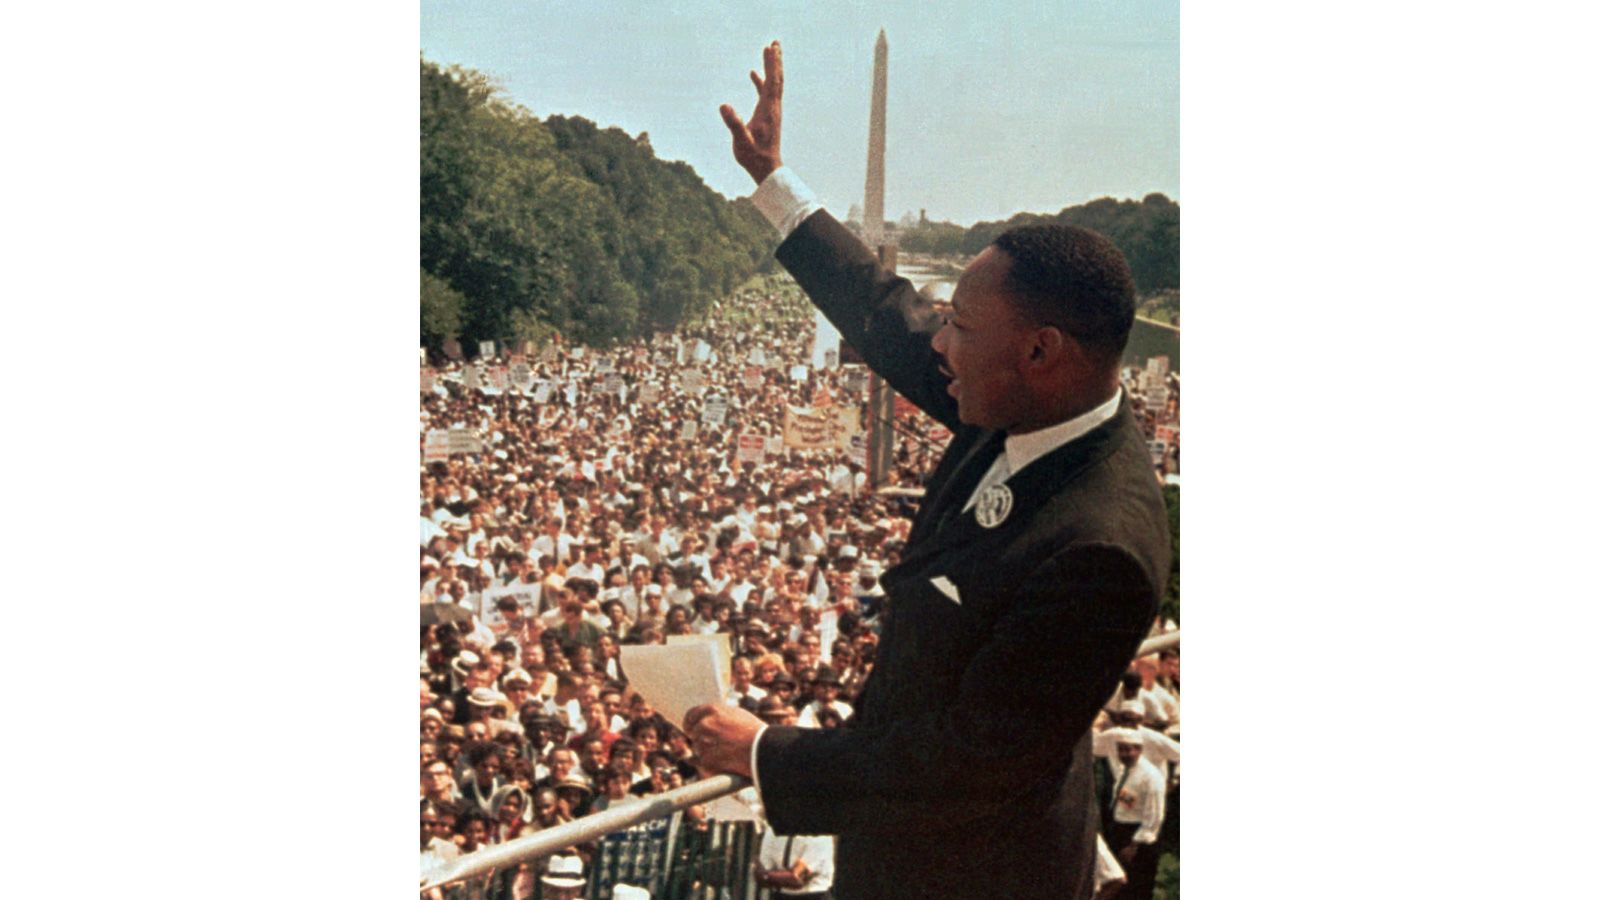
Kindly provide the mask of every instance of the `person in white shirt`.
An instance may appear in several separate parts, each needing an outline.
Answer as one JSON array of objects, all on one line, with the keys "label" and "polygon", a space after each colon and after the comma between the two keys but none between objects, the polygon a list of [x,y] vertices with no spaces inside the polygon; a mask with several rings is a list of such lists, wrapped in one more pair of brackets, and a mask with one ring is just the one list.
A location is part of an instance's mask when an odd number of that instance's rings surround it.
[{"label": "person in white shirt", "polygon": [[1106,840],[1127,873],[1128,882],[1118,896],[1134,900],[1151,900],[1159,853],[1156,843],[1164,819],[1166,784],[1156,767],[1142,756],[1145,738],[1138,730],[1113,728],[1117,758],[1124,768],[1113,791],[1111,822],[1107,823]]},{"label": "person in white shirt", "polygon": [[1142,706],[1135,701],[1129,701],[1113,715],[1117,727],[1096,733],[1093,738],[1093,751],[1096,756],[1107,757],[1113,779],[1120,779],[1123,773],[1123,765],[1116,751],[1116,743],[1119,733],[1125,730],[1134,730],[1141,736],[1143,743],[1142,759],[1154,765],[1161,775],[1164,783],[1171,783],[1171,766],[1180,760],[1180,744],[1159,732],[1142,725]]},{"label": "person in white shirt", "polygon": [[742,705],[742,701],[748,699],[751,711],[755,710],[761,699],[768,695],[764,689],[752,683],[753,669],[748,657],[735,657],[731,664],[731,674],[733,687],[725,697],[725,702],[737,706]]},{"label": "person in white shirt", "polygon": [[789,898],[821,898],[829,895],[833,881],[834,848],[832,836],[804,835],[780,836],[769,828],[763,833],[756,869],[757,886],[769,889],[777,896]]}]

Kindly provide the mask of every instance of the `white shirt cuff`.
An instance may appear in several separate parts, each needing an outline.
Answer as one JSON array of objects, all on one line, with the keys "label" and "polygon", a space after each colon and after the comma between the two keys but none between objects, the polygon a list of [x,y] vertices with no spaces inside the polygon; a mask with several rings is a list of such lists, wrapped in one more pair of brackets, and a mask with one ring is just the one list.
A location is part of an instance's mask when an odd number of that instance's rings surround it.
[{"label": "white shirt cuff", "polygon": [[761,790],[757,764],[759,744],[761,738],[769,726],[763,723],[752,743],[750,762],[752,781],[758,798],[760,798]]},{"label": "white shirt cuff", "polygon": [[770,173],[758,186],[751,197],[752,202],[763,215],[780,233],[781,239],[786,239],[810,214],[825,208],[802,180],[786,165]]}]

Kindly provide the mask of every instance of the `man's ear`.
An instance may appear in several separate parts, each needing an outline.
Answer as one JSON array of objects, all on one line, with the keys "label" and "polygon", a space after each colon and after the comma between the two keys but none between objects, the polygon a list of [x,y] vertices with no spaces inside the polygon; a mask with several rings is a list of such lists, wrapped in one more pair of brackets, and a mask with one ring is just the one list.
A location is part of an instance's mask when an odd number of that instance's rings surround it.
[{"label": "man's ear", "polygon": [[1059,365],[1072,350],[1076,349],[1073,342],[1056,326],[1043,326],[1034,330],[1027,362],[1033,367],[1047,368]]}]

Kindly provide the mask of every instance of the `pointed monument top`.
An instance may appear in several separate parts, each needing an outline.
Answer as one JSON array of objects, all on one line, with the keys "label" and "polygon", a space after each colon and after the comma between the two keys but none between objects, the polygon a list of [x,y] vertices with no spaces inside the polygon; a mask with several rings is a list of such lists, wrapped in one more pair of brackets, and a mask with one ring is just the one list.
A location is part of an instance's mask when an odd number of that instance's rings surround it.
[{"label": "pointed monument top", "polygon": [[884,28],[880,28],[880,32],[878,36],[878,42],[882,44],[886,43],[886,32]]}]

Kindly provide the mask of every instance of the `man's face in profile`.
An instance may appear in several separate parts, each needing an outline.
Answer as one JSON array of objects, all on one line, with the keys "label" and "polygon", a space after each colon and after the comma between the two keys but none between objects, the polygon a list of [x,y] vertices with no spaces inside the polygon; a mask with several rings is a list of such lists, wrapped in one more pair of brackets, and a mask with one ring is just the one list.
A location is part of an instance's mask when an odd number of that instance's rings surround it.
[{"label": "man's face in profile", "polygon": [[933,349],[943,358],[943,368],[953,377],[947,391],[957,399],[959,418],[963,423],[988,428],[1006,428],[1022,418],[1019,403],[1027,403],[1019,369],[1027,358],[1032,329],[1026,326],[1012,301],[1005,295],[1003,283],[1011,264],[1009,256],[993,246],[981,252],[961,276],[952,298],[952,314],[933,339]]}]

